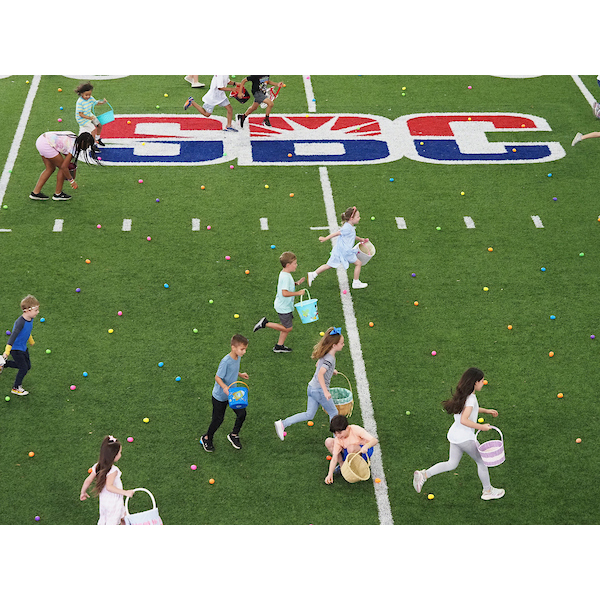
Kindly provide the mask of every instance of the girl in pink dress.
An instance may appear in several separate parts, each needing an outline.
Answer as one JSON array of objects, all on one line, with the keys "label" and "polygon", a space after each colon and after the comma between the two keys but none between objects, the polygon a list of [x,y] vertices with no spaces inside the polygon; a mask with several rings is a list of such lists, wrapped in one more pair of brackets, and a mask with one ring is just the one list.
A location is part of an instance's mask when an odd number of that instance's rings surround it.
[{"label": "girl in pink dress", "polygon": [[124,490],[121,480],[121,472],[115,464],[120,458],[122,449],[121,443],[114,437],[110,435],[105,437],[102,443],[98,462],[90,469],[90,473],[82,485],[80,496],[81,502],[89,498],[87,490],[91,483],[96,480],[94,493],[99,496],[99,510],[100,514],[98,525],[117,525],[124,524],[125,509],[124,496],[132,497],[135,490]]}]

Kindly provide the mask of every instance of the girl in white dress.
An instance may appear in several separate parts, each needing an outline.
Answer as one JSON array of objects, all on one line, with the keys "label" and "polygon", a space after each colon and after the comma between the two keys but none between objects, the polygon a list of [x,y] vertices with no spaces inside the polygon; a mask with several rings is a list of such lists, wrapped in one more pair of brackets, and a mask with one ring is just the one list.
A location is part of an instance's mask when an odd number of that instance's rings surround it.
[{"label": "girl in white dress", "polygon": [[419,494],[424,483],[434,475],[456,469],[462,457],[463,453],[467,453],[477,464],[478,474],[483,487],[482,500],[498,499],[504,496],[505,490],[495,488],[491,486],[488,468],[484,463],[479,453],[474,430],[488,431],[491,427],[488,423],[478,424],[478,413],[490,414],[494,417],[498,417],[498,412],[493,409],[480,408],[474,392],[479,392],[484,384],[484,373],[478,368],[469,368],[462,376],[452,397],[442,403],[447,413],[454,415],[454,422],[448,431],[447,438],[450,443],[449,460],[437,464],[426,470],[414,471],[413,486]]},{"label": "girl in white dress", "polygon": [[99,496],[99,510],[100,514],[98,525],[117,525],[124,524],[125,509],[124,496],[132,497],[135,490],[124,490],[121,480],[121,472],[115,464],[121,457],[122,449],[121,443],[114,437],[110,435],[105,437],[102,443],[98,462],[91,468],[90,473],[83,483],[79,499],[83,501],[90,497],[86,491],[93,481],[96,480],[94,493]]},{"label": "girl in white dress", "polygon": [[368,242],[368,238],[361,238],[356,236],[355,227],[360,220],[360,213],[355,206],[347,209],[341,216],[342,225],[341,229],[325,237],[320,236],[318,241],[323,242],[339,236],[336,244],[331,251],[330,257],[326,264],[321,265],[314,271],[308,273],[308,285],[311,286],[316,276],[328,269],[343,266],[346,270],[351,262],[355,264],[354,275],[352,286],[353,289],[364,288],[369,284],[360,282],[359,276],[362,264],[357,255],[358,250],[353,247],[356,239],[362,243]]}]

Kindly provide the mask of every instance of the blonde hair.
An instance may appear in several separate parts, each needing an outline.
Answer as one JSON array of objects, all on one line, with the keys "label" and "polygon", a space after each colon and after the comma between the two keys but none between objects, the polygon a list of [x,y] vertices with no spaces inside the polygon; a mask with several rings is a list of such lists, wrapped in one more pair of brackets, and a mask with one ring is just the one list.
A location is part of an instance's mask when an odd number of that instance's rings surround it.
[{"label": "blonde hair", "polygon": [[292,252],[287,251],[283,253],[282,253],[280,257],[279,258],[281,264],[284,268],[289,264],[293,262],[297,258],[295,254]]},{"label": "blonde hair", "polygon": [[336,333],[334,334],[330,333],[334,330],[334,326],[327,329],[324,335],[314,347],[310,358],[317,360],[325,356],[331,349],[335,344],[339,343],[341,337],[341,333]]},{"label": "blonde hair", "polygon": [[32,295],[27,295],[21,302],[20,306],[23,311],[28,310],[34,307],[39,306],[39,301]]}]

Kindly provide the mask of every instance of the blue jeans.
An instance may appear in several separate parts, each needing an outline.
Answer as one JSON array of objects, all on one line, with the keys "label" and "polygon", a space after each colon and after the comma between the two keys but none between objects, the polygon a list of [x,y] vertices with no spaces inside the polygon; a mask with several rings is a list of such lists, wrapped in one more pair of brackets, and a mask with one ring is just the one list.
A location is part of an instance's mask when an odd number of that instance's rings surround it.
[{"label": "blue jeans", "polygon": [[313,418],[318,410],[319,406],[323,407],[329,416],[330,422],[332,417],[338,414],[338,411],[332,399],[327,400],[321,388],[322,387],[313,388],[309,385],[307,388],[307,408],[305,412],[296,414],[283,420],[283,426],[287,427],[298,422],[307,421]]}]

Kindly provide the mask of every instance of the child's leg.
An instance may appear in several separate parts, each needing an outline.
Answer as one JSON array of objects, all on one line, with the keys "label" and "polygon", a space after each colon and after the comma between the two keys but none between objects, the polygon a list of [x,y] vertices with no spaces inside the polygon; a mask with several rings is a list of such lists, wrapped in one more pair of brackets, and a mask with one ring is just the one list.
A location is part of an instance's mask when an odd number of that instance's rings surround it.
[{"label": "child's leg", "polygon": [[268,98],[265,98],[263,101],[267,106],[265,110],[265,115],[268,116],[269,116],[272,108],[274,104],[273,101]]},{"label": "child's leg", "polygon": [[6,362],[6,366],[18,369],[13,387],[15,389],[22,385],[23,380],[25,376],[30,369],[31,365],[28,351],[11,350],[11,354],[14,360]]},{"label": "child's leg", "polygon": [[581,139],[583,140],[585,139],[596,138],[600,137],[600,132],[593,132],[583,135]]},{"label": "child's leg", "polygon": [[208,440],[212,441],[214,434],[221,425],[224,419],[225,414],[228,403],[226,402],[222,402],[212,397],[212,406],[213,404],[212,418],[211,422],[205,436]]},{"label": "child's leg", "polygon": [[359,280],[359,277],[361,269],[362,264],[360,260],[358,258],[355,263],[354,274],[354,280]]},{"label": "child's leg", "polygon": [[247,117],[251,114],[259,107],[259,103],[257,102],[253,102],[253,104],[245,111],[244,116]]},{"label": "child's leg", "polygon": [[38,181],[33,191],[34,193],[38,194],[41,192],[42,188],[50,177],[56,168],[62,164],[62,158],[59,153],[54,159],[50,159],[43,157],[42,158],[45,167],[44,171],[40,175]]},{"label": "child's leg", "polygon": [[226,127],[230,127],[232,125],[233,111],[231,104],[226,105],[227,119]]},{"label": "child's leg", "polygon": [[191,106],[192,106],[198,110],[202,115],[206,117],[210,117],[212,114],[204,109],[204,107],[200,105],[194,100],[191,101]]},{"label": "child's leg", "polygon": [[246,411],[245,407],[240,409],[233,409],[236,415],[236,419],[231,434],[235,435],[239,435],[239,432],[246,418]]},{"label": "child's leg", "polygon": [[326,264],[324,264],[320,266],[313,272],[308,272],[307,282],[310,287],[317,276],[318,275],[328,269],[333,268]]},{"label": "child's leg", "polygon": [[477,442],[471,441],[461,445],[466,453],[477,463],[478,475],[483,487],[484,492],[491,489],[491,485],[488,468],[483,461],[477,447]]},{"label": "child's leg", "polygon": [[324,264],[317,268],[315,272],[316,274],[317,275],[325,271],[326,270],[333,268],[327,264]]},{"label": "child's leg", "polygon": [[426,478],[428,479],[437,474],[455,469],[458,465],[461,459],[464,450],[457,444],[450,443],[449,460],[445,462],[438,463],[426,470]]},{"label": "child's leg", "polygon": [[94,134],[94,139],[97,140],[101,138],[101,133],[103,126],[102,124],[98,123],[96,126]]},{"label": "child's leg", "polygon": [[298,413],[282,421],[284,428],[296,423],[309,420],[314,417],[319,406],[319,403],[312,397],[310,385],[307,390],[307,407],[306,411],[302,413]]}]

